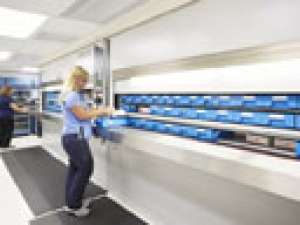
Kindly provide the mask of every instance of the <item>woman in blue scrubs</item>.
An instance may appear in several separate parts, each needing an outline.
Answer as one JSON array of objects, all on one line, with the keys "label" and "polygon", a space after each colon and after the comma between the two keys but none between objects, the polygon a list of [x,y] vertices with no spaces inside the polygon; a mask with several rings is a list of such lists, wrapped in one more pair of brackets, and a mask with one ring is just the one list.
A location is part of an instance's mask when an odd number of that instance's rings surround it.
[{"label": "woman in blue scrubs", "polygon": [[93,160],[89,145],[89,140],[91,136],[91,119],[101,116],[106,116],[111,115],[113,110],[110,108],[105,107],[92,109],[89,109],[86,101],[82,92],[88,80],[89,75],[87,71],[80,66],[76,66],[72,71],[65,82],[64,91],[62,95],[63,109],[63,117],[64,121],[62,139],[62,144],[64,149],[68,155],[69,161],[69,167],[66,184],[66,204],[67,206],[66,211],[75,216],[80,217],[87,216],[89,213],[89,209],[82,200],[83,194],[93,170]]},{"label": "woman in blue scrubs", "polygon": [[20,107],[15,103],[14,103],[12,98],[11,96],[13,92],[13,89],[9,86],[3,86],[0,90],[0,147],[2,148],[6,148],[10,146],[10,143],[13,136],[14,124],[14,112],[22,112],[24,113],[28,111],[28,109],[24,107]]}]

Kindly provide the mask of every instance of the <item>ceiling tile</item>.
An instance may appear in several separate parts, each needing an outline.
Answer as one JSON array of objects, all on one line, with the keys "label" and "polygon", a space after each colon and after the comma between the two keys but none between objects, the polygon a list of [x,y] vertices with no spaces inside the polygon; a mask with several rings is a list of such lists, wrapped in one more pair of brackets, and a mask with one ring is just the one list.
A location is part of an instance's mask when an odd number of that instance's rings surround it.
[{"label": "ceiling tile", "polygon": [[95,24],[87,22],[83,22],[78,20],[61,18],[54,18],[49,20],[34,34],[33,39],[43,40],[64,41],[73,41],[82,38],[91,33],[97,30],[98,26]]},{"label": "ceiling tile", "polygon": [[1,37],[0,35],[0,51],[18,51],[21,47],[22,49],[23,44],[23,40],[10,38],[5,37]]},{"label": "ceiling tile", "polygon": [[51,41],[33,40],[28,40],[23,42],[22,48],[20,48],[19,52],[23,54],[39,55],[44,56],[52,53],[66,47],[67,43]]},{"label": "ceiling tile", "polygon": [[15,9],[22,11],[30,12],[34,13],[43,14],[54,16],[58,15],[64,11],[72,5],[77,0],[0,0],[0,6],[7,7]]},{"label": "ceiling tile", "polygon": [[61,15],[64,16],[77,19],[82,20],[100,23],[108,22],[110,20],[125,13],[138,6],[144,3],[149,0],[113,0],[115,1],[107,0],[101,0],[103,1],[95,0],[89,0],[87,1],[77,0],[72,6],[65,10]]}]

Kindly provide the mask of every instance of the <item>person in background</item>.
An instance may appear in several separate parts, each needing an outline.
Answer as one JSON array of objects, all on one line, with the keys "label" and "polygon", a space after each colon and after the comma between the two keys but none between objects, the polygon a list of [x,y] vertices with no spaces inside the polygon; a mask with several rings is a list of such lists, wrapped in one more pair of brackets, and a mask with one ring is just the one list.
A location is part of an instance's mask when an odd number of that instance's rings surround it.
[{"label": "person in background", "polygon": [[87,83],[89,75],[85,69],[76,65],[69,75],[64,85],[61,97],[61,101],[63,105],[63,120],[62,145],[68,156],[69,162],[68,174],[67,174],[65,195],[66,199],[66,206],[65,211],[75,216],[80,217],[87,216],[90,212],[86,202],[83,201],[83,195],[86,187],[89,182],[89,179],[93,171],[93,157],[92,157],[89,145],[89,140],[91,136],[92,128],[91,120],[97,117],[104,116],[108,116],[113,113],[113,109],[108,107],[89,109],[83,95],[82,91]]},{"label": "person in background", "polygon": [[8,86],[3,86],[0,90],[0,147],[2,148],[6,148],[10,146],[11,140],[13,136],[14,124],[14,112],[24,113],[28,112],[28,108],[18,106],[13,100],[11,96],[12,96],[13,91],[12,87]]}]

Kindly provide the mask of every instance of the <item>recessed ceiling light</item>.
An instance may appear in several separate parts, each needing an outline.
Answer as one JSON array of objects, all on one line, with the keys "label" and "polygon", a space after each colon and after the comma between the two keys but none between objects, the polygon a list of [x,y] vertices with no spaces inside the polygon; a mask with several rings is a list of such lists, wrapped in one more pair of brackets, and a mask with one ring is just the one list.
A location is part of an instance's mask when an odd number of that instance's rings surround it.
[{"label": "recessed ceiling light", "polygon": [[0,7],[0,35],[3,36],[11,37],[16,38],[27,38],[32,34],[33,34],[36,29],[47,19],[47,16],[39,14],[35,14],[24,12],[19,11],[3,7]]},{"label": "recessed ceiling light", "polygon": [[12,55],[12,52],[6,51],[0,51],[0,61],[6,61],[10,59]]}]

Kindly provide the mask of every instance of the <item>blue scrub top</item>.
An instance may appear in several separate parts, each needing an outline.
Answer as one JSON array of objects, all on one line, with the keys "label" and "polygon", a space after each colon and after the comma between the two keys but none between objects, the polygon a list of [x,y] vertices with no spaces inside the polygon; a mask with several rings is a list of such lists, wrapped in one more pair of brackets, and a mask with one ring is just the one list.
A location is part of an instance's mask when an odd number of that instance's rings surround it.
[{"label": "blue scrub top", "polygon": [[10,108],[10,104],[13,103],[13,99],[11,97],[7,96],[0,96],[0,118],[3,119],[12,118],[14,114],[14,111]]},{"label": "blue scrub top", "polygon": [[77,118],[71,110],[73,106],[80,106],[86,109],[88,109],[87,103],[84,98],[84,95],[78,92],[73,91],[69,93],[66,97],[66,99],[63,105],[63,117],[64,121],[63,130],[63,134],[79,134],[81,126],[83,130],[85,139],[89,139],[91,137],[91,133],[92,125],[91,119],[85,120],[81,120]]}]

